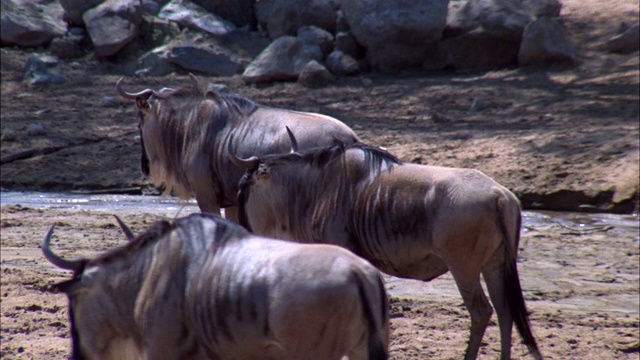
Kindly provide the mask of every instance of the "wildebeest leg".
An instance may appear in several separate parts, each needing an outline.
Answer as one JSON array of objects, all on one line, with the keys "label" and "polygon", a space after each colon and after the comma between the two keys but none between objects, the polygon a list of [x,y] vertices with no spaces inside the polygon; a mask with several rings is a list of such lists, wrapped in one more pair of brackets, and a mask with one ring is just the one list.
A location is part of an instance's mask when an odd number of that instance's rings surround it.
[{"label": "wildebeest leg", "polygon": [[483,337],[493,311],[483,290],[480,281],[480,276],[479,272],[471,271],[461,271],[457,268],[451,268],[450,270],[462,296],[471,318],[471,332],[469,341],[464,360],[472,360],[476,358]]},{"label": "wildebeest leg", "polygon": [[483,270],[483,275],[489,294],[497,315],[500,330],[501,346],[501,360],[510,360],[513,321],[513,317],[505,297],[506,292],[504,278],[504,249],[502,246],[494,253]]},{"label": "wildebeest leg", "polygon": [[218,203],[214,194],[213,194],[199,192],[195,194],[195,197],[201,212],[204,213],[210,213],[215,214],[219,216],[221,215],[220,207]]},{"label": "wildebeest leg", "polygon": [[230,206],[232,207],[228,207],[224,208],[225,214],[225,218],[230,221],[235,222],[233,223],[239,224],[238,211],[238,206]]}]

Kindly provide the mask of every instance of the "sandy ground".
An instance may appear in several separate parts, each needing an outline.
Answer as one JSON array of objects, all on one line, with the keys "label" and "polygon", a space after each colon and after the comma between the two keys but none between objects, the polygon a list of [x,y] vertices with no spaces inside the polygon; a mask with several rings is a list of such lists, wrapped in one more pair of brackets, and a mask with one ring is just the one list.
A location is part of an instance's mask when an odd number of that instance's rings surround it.
[{"label": "sandy ground", "polygon": [[[608,224],[580,222],[586,225],[557,222],[535,222],[523,229],[519,263],[520,275],[531,315],[533,330],[543,354],[549,358],[562,359],[637,359],[639,349],[639,253],[640,239],[634,216]],[[64,359],[70,352],[69,331],[66,296],[51,291],[51,285],[68,278],[70,274],[55,268],[44,259],[39,248],[41,240],[51,224],[57,224],[52,243],[55,251],[68,258],[91,256],[127,242],[109,212],[29,208],[17,205],[8,205],[1,208],[2,250],[1,303],[2,307],[1,358],[6,359]],[[453,359],[462,357],[467,342],[469,322],[468,314],[450,276],[446,275],[429,283],[399,281],[390,277],[386,278],[391,297],[392,359]],[[495,315],[483,341],[480,359],[499,358],[499,337]],[[128,212],[121,215],[137,234],[162,216],[155,212]],[[515,335],[513,349],[514,358],[528,358],[526,349]]]},{"label": "sandy ground", "polygon": [[[564,1],[563,18],[569,35],[578,50],[580,63],[576,68],[508,69],[484,72],[409,72],[392,75],[375,74],[339,80],[334,86],[312,91],[291,83],[245,87],[238,78],[200,78],[203,85],[213,80],[267,105],[327,114],[346,121],[367,142],[384,146],[404,160],[419,163],[478,168],[517,193],[527,208],[615,211],[637,209],[639,149],[639,53],[629,55],[609,54],[601,50],[606,39],[614,34],[621,21],[638,22],[638,0],[588,1]],[[105,190],[117,192],[149,190],[148,182],[140,176],[135,110],[132,103],[109,108],[96,106],[103,96],[115,96],[114,85],[119,76],[90,59],[80,59],[76,64],[60,63],[54,70],[67,76],[67,84],[34,88],[21,81],[22,66],[33,51],[1,48],[2,132],[13,128],[18,136],[12,141],[2,141],[1,157],[32,149],[55,149],[50,153],[4,164],[0,175],[2,188],[40,190]],[[519,271],[532,317],[534,333],[545,356],[559,359],[639,359],[639,237],[637,227],[623,231],[622,227],[570,228],[552,224],[524,229],[520,252]],[[4,204],[1,209],[1,359],[64,359],[71,351],[65,296],[50,292],[50,285],[69,276],[53,268],[42,256],[38,245],[51,223],[57,224],[54,246],[63,256],[90,256],[125,242],[109,213],[36,209]],[[467,313],[448,275],[425,285],[425,296],[392,297],[392,359],[461,358],[465,349],[469,323]],[[127,89],[157,88],[178,85],[188,80],[184,74],[162,78],[126,79]],[[483,342],[480,358],[494,359],[500,355],[495,316]],[[123,216],[137,232],[147,228],[159,215],[144,211]],[[31,123],[43,124],[47,132],[45,136],[26,136],[26,130]],[[473,98],[481,98],[491,106],[481,111],[468,111]],[[526,351],[516,335],[513,348],[514,358],[526,358]]]}]

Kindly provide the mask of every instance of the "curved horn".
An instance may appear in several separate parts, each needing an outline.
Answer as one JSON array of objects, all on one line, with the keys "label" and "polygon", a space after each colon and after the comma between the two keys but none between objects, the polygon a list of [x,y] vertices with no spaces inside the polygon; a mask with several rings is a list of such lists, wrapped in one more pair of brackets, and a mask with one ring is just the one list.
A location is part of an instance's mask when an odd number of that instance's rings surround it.
[{"label": "curved horn", "polygon": [[247,159],[242,159],[238,157],[234,154],[232,143],[233,143],[233,135],[231,135],[229,140],[227,149],[229,158],[232,163],[241,168],[249,170],[253,169],[258,165],[259,160],[256,156],[252,156]]},{"label": "curved horn", "polygon": [[199,89],[198,79],[197,78],[194,74],[190,72],[189,75],[190,78],[193,83],[195,88],[198,89]]},{"label": "curved horn", "polygon": [[47,234],[43,240],[42,247],[42,251],[46,259],[56,266],[63,269],[72,270],[76,272],[82,269],[83,260],[66,260],[55,254],[50,248],[50,239],[54,229],[55,225],[52,225],[50,229]]},{"label": "curved horn", "polygon": [[132,241],[135,239],[135,235],[134,234],[129,228],[117,215],[113,215],[115,218],[126,237],[128,241]]},{"label": "curved horn", "polygon": [[116,86],[116,90],[120,96],[127,99],[131,99],[135,100],[136,98],[141,97],[147,99],[152,95],[156,95],[155,94],[154,90],[148,89],[143,90],[137,93],[129,93],[125,91],[122,87],[122,83],[124,79],[125,78],[121,78],[117,81]]},{"label": "curved horn", "polygon": [[296,139],[293,133],[288,126],[285,126],[287,132],[290,140],[291,142],[291,153],[297,153],[298,151],[298,144]]}]

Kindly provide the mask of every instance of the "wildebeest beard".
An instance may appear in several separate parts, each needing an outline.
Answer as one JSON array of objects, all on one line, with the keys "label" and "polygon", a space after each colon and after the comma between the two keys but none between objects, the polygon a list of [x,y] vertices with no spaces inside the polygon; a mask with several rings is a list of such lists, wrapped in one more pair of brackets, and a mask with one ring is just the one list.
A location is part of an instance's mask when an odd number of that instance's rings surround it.
[{"label": "wildebeest beard", "polygon": [[150,174],[149,160],[146,152],[144,142],[144,138],[142,132],[142,127],[143,115],[140,111],[139,115],[140,119],[138,126],[140,133],[141,155],[140,160],[141,170],[144,176],[149,176]]}]

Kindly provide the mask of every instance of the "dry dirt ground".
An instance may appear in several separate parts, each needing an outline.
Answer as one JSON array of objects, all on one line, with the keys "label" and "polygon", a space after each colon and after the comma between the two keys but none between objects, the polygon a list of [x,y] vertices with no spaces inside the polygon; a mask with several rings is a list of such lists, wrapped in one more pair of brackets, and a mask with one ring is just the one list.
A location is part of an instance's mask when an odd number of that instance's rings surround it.
[{"label": "dry dirt ground", "polygon": [[[257,87],[244,86],[239,78],[200,78],[203,86],[212,81],[228,84],[231,89],[267,105],[323,113],[341,119],[356,130],[365,141],[386,147],[403,160],[427,164],[472,167],[483,171],[518,194],[527,208],[629,211],[637,208],[639,161],[639,54],[607,54],[601,47],[623,21],[632,23],[638,20],[638,0],[590,1],[565,0],[562,15],[570,38],[578,50],[579,66],[570,68],[506,69],[497,71],[376,74],[339,80],[336,85],[312,91],[289,82]],[[4,189],[141,191],[150,189],[139,171],[136,119],[133,103],[110,108],[97,106],[103,96],[115,96],[113,68],[84,58],[74,64],[60,63],[54,70],[68,78],[63,86],[31,87],[21,80],[22,67],[32,51],[3,48],[1,52],[2,131],[12,127],[18,135],[14,141],[2,141],[1,156],[6,156],[33,149],[48,152],[1,165],[1,185]],[[553,226],[527,229],[523,234],[519,266],[535,334],[546,357],[559,359],[638,359],[639,344],[638,290],[639,282],[639,237],[636,231],[619,232],[616,227],[585,231]],[[34,209],[2,204],[1,215],[2,272],[1,277],[1,357],[5,359],[63,359],[70,350],[65,296],[50,292],[50,285],[69,276],[52,268],[40,254],[39,243],[51,223],[58,224],[54,245],[64,256],[91,255],[125,242],[108,213]],[[392,359],[462,358],[468,334],[468,317],[459,297],[451,296],[438,299],[392,299]],[[184,74],[161,78],[125,79],[130,91],[178,85],[188,80]],[[499,342],[494,318],[481,350],[481,358],[498,358]],[[142,231],[158,216],[144,211],[124,216],[136,231]],[[45,136],[26,136],[26,128],[33,123],[43,124],[47,132]],[[475,97],[488,102],[489,108],[471,113],[468,108]],[[428,284],[455,294],[448,277]],[[526,358],[526,351],[515,335],[514,358]]]}]

